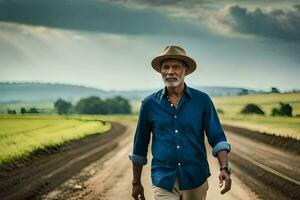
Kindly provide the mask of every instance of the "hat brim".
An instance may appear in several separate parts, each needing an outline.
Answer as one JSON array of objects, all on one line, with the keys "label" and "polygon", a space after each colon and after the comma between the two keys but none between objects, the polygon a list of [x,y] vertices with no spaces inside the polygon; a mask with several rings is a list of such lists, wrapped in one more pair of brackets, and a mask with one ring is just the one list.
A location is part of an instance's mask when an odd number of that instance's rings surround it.
[{"label": "hat brim", "polygon": [[153,68],[154,69],[158,72],[161,73],[161,63],[163,60],[170,59],[176,59],[184,61],[188,66],[188,70],[186,75],[190,74],[195,71],[195,70],[197,66],[195,61],[191,58],[187,56],[181,55],[162,55],[157,57],[152,60],[151,64]]}]

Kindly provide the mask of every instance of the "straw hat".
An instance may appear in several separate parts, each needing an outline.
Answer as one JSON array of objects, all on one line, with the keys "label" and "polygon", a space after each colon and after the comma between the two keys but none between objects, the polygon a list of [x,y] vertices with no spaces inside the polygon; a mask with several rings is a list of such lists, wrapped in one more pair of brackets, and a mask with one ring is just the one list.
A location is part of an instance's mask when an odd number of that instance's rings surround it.
[{"label": "straw hat", "polygon": [[161,64],[163,60],[170,59],[178,59],[184,61],[188,66],[188,68],[187,75],[193,72],[196,68],[196,62],[191,58],[187,56],[185,50],[182,48],[178,46],[167,46],[161,55],[153,59],[151,63],[152,66],[156,71],[160,73],[161,71]]}]

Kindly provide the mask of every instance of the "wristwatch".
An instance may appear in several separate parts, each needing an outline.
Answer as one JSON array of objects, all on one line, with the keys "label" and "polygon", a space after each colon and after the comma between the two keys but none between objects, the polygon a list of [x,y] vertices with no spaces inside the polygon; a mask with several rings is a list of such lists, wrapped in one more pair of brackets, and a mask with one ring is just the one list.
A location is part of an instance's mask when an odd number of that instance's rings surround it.
[{"label": "wristwatch", "polygon": [[225,170],[227,172],[229,173],[227,174],[231,174],[231,170],[232,171],[230,166],[222,166],[220,169],[220,171]]}]

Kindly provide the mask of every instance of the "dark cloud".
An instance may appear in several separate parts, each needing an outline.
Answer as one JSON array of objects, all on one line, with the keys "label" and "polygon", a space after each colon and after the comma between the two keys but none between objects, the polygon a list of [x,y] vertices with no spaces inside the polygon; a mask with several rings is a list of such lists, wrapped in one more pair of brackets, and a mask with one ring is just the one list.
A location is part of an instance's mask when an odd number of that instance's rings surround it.
[{"label": "dark cloud", "polygon": [[294,5],[294,8],[300,10],[300,4],[298,5]]},{"label": "dark cloud", "polygon": [[59,28],[89,31],[95,31],[122,34],[142,34],[183,35],[197,35],[201,34],[199,28],[190,24],[186,23],[182,20],[178,19],[173,19],[169,17],[165,13],[152,9],[131,9],[120,4],[106,2],[102,2],[98,0],[42,0],[5,0],[0,2],[0,21],[13,22],[32,25],[36,25]]},{"label": "dark cloud", "polygon": [[271,38],[277,38],[285,40],[300,40],[300,12],[299,5],[294,6],[293,9],[286,10],[276,9],[272,9],[267,11],[257,8],[255,10],[251,11],[237,5],[235,6],[231,6],[228,10],[227,16],[223,19],[221,21],[225,24],[231,27],[233,31],[245,34],[257,35],[266,37]]},{"label": "dark cloud", "polygon": [[113,0],[117,2],[128,3],[133,3],[143,5],[147,5],[160,6],[171,5],[176,4],[180,2],[184,2],[187,0]]}]

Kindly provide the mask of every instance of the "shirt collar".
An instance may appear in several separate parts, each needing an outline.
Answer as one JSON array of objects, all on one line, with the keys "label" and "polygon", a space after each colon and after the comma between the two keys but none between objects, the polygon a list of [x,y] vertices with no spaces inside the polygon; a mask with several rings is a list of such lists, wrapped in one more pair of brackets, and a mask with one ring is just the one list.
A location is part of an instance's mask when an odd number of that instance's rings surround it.
[{"label": "shirt collar", "polygon": [[[191,91],[189,87],[187,86],[185,82],[184,83],[184,94],[186,94],[190,97],[192,97]],[[163,97],[163,96],[167,96],[167,89],[168,88],[164,87],[161,92],[160,99],[159,98],[160,102],[161,102],[161,101]]]}]

